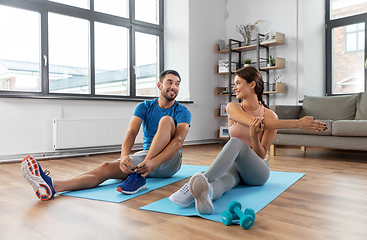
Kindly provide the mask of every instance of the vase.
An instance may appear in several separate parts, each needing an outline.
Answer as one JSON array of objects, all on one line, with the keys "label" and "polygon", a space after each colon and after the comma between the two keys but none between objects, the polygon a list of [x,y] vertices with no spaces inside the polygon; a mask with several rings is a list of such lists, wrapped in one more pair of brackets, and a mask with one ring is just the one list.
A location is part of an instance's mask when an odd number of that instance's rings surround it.
[{"label": "vase", "polygon": [[243,34],[244,40],[244,45],[246,46],[251,44],[252,32],[246,32],[244,36]]}]

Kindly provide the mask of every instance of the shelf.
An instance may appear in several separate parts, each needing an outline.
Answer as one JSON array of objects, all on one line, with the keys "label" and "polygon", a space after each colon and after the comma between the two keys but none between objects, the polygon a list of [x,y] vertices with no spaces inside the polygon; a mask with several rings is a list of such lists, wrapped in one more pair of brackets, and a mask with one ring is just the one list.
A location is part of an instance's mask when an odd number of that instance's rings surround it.
[{"label": "shelf", "polygon": [[[264,41],[260,43],[260,46],[270,47],[275,46],[284,45],[285,43],[285,35],[281,33],[277,32],[275,34],[275,39],[270,40],[268,41]],[[251,45],[245,46],[240,47],[232,48],[232,51],[237,51],[242,52],[255,50],[257,49],[257,45],[255,44]],[[219,51],[219,44],[216,44],[216,52],[219,53],[228,53],[229,51],[229,49],[227,49]]]},{"label": "shelf", "polygon": [[219,135],[219,131],[221,130],[217,130],[216,133],[216,139],[225,140],[229,140],[229,137],[223,138],[224,137],[220,138]]},{"label": "shelf", "polygon": [[216,117],[221,118],[227,118],[227,116],[220,116],[220,110],[218,107],[216,110]]},{"label": "shelf", "polygon": [[[216,95],[219,96],[227,96],[230,94],[223,94],[222,92],[226,90],[226,87],[216,87]],[[236,96],[236,94],[234,93],[232,93],[232,96]]]},{"label": "shelf", "polygon": [[276,57],[275,60],[275,64],[277,65],[269,67],[263,67],[259,69],[265,71],[272,70],[281,69],[285,69],[285,60],[284,58]]},{"label": "shelf", "polygon": [[287,92],[284,90],[286,90],[285,83],[277,82],[275,85],[275,91],[269,91],[262,93],[265,94],[272,94],[279,93],[283,93]]}]

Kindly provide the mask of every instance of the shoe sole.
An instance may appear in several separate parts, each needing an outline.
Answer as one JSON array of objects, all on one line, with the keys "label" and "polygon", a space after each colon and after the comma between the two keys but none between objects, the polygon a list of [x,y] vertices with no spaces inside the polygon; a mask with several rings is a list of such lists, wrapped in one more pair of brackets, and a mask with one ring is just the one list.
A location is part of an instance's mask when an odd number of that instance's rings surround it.
[{"label": "shoe sole", "polygon": [[34,190],[36,195],[40,200],[44,201],[49,200],[52,196],[52,192],[50,188],[46,182],[43,179],[40,174],[38,162],[30,156],[26,156],[22,161],[21,165],[21,169],[22,175],[32,186]]},{"label": "shoe sole", "polygon": [[135,194],[141,190],[146,189],[146,185],[144,185],[142,186],[136,190],[134,191],[130,191],[122,190],[119,186],[116,190],[122,193],[130,195]]},{"label": "shoe sole", "polygon": [[189,188],[192,195],[194,196],[196,209],[200,214],[210,215],[214,212],[214,208],[211,200],[209,196],[209,188],[208,183],[204,176],[201,174],[194,174],[189,183]]}]

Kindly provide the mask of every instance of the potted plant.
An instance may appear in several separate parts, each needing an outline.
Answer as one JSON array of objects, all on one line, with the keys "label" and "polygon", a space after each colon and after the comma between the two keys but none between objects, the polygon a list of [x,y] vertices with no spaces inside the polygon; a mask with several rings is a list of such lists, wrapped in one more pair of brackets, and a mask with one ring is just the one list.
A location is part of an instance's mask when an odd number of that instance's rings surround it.
[{"label": "potted plant", "polygon": [[275,66],[275,60],[270,54],[269,60],[268,67]]},{"label": "potted plant", "polygon": [[250,59],[245,59],[244,62],[244,67],[248,67],[251,66],[252,60]]}]

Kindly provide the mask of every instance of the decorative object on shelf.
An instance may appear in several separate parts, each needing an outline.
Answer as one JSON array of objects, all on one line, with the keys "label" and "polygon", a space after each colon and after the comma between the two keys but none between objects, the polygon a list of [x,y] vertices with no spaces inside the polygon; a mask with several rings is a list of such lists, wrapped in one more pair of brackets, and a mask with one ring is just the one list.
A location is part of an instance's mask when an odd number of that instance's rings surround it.
[{"label": "decorative object on shelf", "polygon": [[[278,75],[274,80],[274,83],[272,84],[272,88],[269,88],[273,90],[271,91],[276,91],[276,84],[278,80],[281,76],[282,75]],[[281,82],[280,80],[279,82]]]},{"label": "decorative object on shelf", "polygon": [[270,55],[269,59],[269,63],[268,63],[267,67],[275,66],[275,59]]},{"label": "decorative object on shelf", "polygon": [[269,41],[273,39],[272,31],[269,31],[265,33],[264,36],[264,41]]},{"label": "decorative object on shelf", "polygon": [[252,36],[254,30],[256,30],[256,25],[261,22],[267,22],[263,20],[259,20],[252,25],[251,24],[236,26],[236,30],[243,36],[244,40],[244,44],[246,45],[250,45]]},{"label": "decorative object on shelf", "polygon": [[227,48],[226,44],[224,40],[219,39],[218,42],[219,47],[219,51],[221,51],[227,49]]},{"label": "decorative object on shelf", "polygon": [[252,60],[250,59],[245,59],[244,62],[244,67],[248,67],[251,66]]},{"label": "decorative object on shelf", "polygon": [[222,116],[228,116],[226,109],[227,104],[220,104],[220,110],[219,115]]},{"label": "decorative object on shelf", "polygon": [[[219,60],[218,63],[218,73],[229,72],[229,60]],[[237,70],[236,69],[236,62],[232,62],[231,69],[233,71]]]},{"label": "decorative object on shelf", "polygon": [[229,138],[229,131],[227,126],[221,126],[220,128],[219,137],[222,138]]}]

